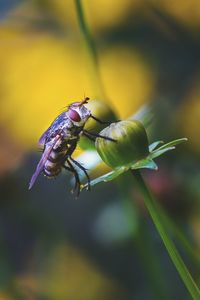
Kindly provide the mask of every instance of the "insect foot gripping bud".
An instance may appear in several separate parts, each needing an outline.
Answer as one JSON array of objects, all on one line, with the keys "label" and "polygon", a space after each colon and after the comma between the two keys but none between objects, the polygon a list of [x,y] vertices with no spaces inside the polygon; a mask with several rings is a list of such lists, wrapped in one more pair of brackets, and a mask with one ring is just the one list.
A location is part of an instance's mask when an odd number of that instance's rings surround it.
[{"label": "insect foot gripping bud", "polygon": [[147,156],[149,152],[148,147],[148,140],[145,128],[139,121],[126,120],[115,123],[113,123],[101,131],[100,135],[116,140],[116,142],[104,139],[98,138],[97,137],[95,145],[98,152],[104,162],[111,167],[115,168],[123,166],[127,166]]},{"label": "insect foot gripping bud", "polygon": [[[111,123],[117,120],[117,118],[115,114],[110,106],[104,102],[100,100],[90,100],[86,106],[89,110],[90,110],[93,117],[90,118],[85,125],[85,129],[95,133],[97,134]],[[87,138],[83,136],[82,135],[79,142],[79,145],[82,149],[86,150],[90,150],[95,149],[95,143]]]}]

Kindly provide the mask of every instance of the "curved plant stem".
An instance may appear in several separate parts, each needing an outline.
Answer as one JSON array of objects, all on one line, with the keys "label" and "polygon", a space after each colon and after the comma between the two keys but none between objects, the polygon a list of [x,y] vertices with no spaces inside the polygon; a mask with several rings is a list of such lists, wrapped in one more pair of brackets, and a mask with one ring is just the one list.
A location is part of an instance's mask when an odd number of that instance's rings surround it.
[{"label": "curved plant stem", "polygon": [[195,300],[200,299],[200,292],[190,273],[185,265],[176,248],[173,242],[168,235],[164,225],[163,226],[163,221],[159,213],[159,209],[155,200],[153,196],[147,187],[139,171],[132,171],[133,174],[137,185],[140,191],[143,196],[145,204],[150,214],[156,228],[167,250],[169,255],[175,266],[179,274],[193,299]]},{"label": "curved plant stem", "polygon": [[86,22],[83,9],[82,2],[81,0],[75,0],[76,11],[80,29],[83,39],[83,41],[85,45],[87,50],[90,63],[92,80],[94,85],[95,85],[95,89],[96,97],[101,97],[99,98],[105,100],[105,95],[100,75],[99,69],[98,58],[96,49],[94,41],[92,35]]},{"label": "curved plant stem", "polygon": [[147,227],[141,219],[136,205],[132,200],[131,193],[132,195],[132,179],[129,173],[127,173],[117,178],[118,183],[117,186],[122,200],[123,198],[123,203],[126,213],[126,217],[129,222],[132,228],[134,222],[134,229],[132,232],[133,242],[133,246],[136,250],[140,259],[145,275],[150,287],[153,299],[158,300],[162,299],[163,300],[170,299],[169,295],[169,291],[167,288],[165,274],[163,277],[162,266],[159,255],[155,255],[156,251],[155,246],[152,240],[149,236],[148,232]]},{"label": "curved plant stem", "polygon": [[157,252],[157,250],[154,244],[154,243],[149,235],[148,229],[146,224],[142,224],[142,222],[141,221],[140,227],[134,241],[134,246],[138,251],[138,253],[141,259],[141,263],[143,263],[143,267],[145,271],[145,274],[148,280],[153,293],[153,296],[152,294],[154,300],[158,300],[163,299],[161,300],[171,299],[169,292],[170,292],[167,286],[165,275],[162,271],[162,266],[161,259]]},{"label": "curved plant stem", "polygon": [[193,248],[188,240],[183,233],[176,225],[172,219],[168,216],[162,208],[162,207],[159,206],[159,212],[166,226],[171,232],[179,241],[183,246],[189,257],[194,264],[196,268],[200,271],[200,257],[198,252]]}]

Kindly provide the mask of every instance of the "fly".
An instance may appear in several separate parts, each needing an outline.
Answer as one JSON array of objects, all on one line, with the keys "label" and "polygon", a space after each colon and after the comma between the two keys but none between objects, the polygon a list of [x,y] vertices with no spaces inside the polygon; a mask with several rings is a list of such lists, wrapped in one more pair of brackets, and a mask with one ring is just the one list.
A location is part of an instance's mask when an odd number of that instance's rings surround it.
[{"label": "fly", "polygon": [[[55,177],[64,169],[70,172],[74,175],[75,181],[75,185],[74,190],[77,190],[77,196],[79,195],[80,191],[81,182],[80,181],[79,175],[76,169],[77,168],[81,169],[85,174],[87,179],[88,185],[88,189],[90,189],[90,178],[88,174],[86,169],[77,161],[71,157],[76,148],[81,135],[83,135],[93,141],[98,137],[109,140],[114,141],[113,139],[93,133],[84,129],[84,127],[89,118],[92,118],[96,121],[102,124],[108,124],[108,122],[104,122],[93,116],[90,110],[84,105],[88,103],[89,98],[85,97],[83,101],[79,102],[75,102],[69,105],[68,109],[60,114],[53,122],[47,130],[43,133],[38,142],[40,146],[43,146],[43,152],[42,156],[30,181],[29,189],[31,189],[40,173],[43,172],[47,177],[51,178]],[[76,167],[75,169],[74,164]]]}]

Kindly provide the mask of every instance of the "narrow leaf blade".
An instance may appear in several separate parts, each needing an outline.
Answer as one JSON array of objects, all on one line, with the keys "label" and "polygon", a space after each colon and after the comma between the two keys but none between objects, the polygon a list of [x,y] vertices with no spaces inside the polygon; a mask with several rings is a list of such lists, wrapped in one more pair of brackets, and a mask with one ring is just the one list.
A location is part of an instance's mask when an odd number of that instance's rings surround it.
[{"label": "narrow leaf blade", "polygon": [[[90,182],[90,185],[93,186],[101,182],[106,182],[111,181],[123,173],[127,170],[127,169],[123,167],[121,168],[120,168],[116,170],[110,172],[101,176],[96,178]],[[87,184],[83,186],[83,189],[87,187]]]},{"label": "narrow leaf blade", "polygon": [[167,147],[169,148],[160,149],[160,148],[156,150],[151,153],[150,152],[149,158],[152,159],[153,159],[160,156],[166,152],[170,151],[175,149],[175,147]]},{"label": "narrow leaf blade", "polygon": [[162,143],[162,144],[165,142],[161,141],[157,141],[155,142],[150,145],[149,146],[149,151],[152,152],[158,145]]},{"label": "narrow leaf blade", "polygon": [[177,139],[165,144],[159,148],[159,150],[171,147],[173,147],[179,144],[188,140],[187,138],[179,138],[181,139]]},{"label": "narrow leaf blade", "polygon": [[131,166],[131,169],[135,169],[148,168],[148,169],[157,170],[158,168],[155,162],[150,158],[146,158],[137,162]]}]

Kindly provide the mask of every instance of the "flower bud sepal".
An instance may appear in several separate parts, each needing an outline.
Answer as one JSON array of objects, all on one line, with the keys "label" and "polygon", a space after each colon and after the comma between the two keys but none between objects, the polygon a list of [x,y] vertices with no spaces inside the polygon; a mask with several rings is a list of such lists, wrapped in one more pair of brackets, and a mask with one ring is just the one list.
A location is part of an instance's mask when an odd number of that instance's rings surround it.
[{"label": "flower bud sepal", "polygon": [[[183,142],[187,141],[187,138],[183,138],[177,139],[165,144],[163,141],[157,141],[148,146],[148,140],[145,128],[143,126],[140,122],[136,121],[126,121],[128,120],[115,123],[113,123],[100,132],[100,135],[114,139],[117,142],[113,142],[109,140],[98,138],[95,143],[97,151],[101,157],[104,162],[114,170],[101,176],[91,181],[91,186],[95,185],[98,183],[111,181],[125,172],[129,170],[134,170],[146,168],[148,169],[157,170],[158,167],[154,160],[156,158],[171,150],[175,149],[175,146]],[[88,186],[85,184],[84,188]]]}]

